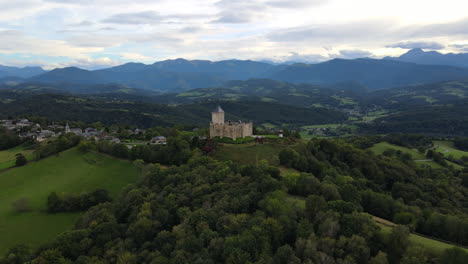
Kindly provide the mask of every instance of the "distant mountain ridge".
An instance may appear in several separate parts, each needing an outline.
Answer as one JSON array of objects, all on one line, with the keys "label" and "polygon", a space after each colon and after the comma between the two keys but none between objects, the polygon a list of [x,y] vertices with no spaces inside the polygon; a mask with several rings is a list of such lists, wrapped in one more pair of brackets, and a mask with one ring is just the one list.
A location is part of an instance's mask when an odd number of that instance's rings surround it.
[{"label": "distant mountain ridge", "polygon": [[[311,64],[298,63],[289,65],[284,64],[278,65],[248,60],[229,60],[216,62],[205,60],[189,60],[181,59],[161,61],[150,65],[139,63],[129,63],[114,67],[98,70],[86,70],[75,67],[61,68],[24,78],[24,82],[37,82],[48,84],[52,83],[57,84],[62,83],[84,85],[101,85],[105,84],[122,85],[128,87],[166,93],[175,93],[200,88],[222,87],[227,83],[234,80],[267,79],[298,84],[303,83],[325,86],[332,86],[338,84],[354,83],[354,87],[361,87],[372,90],[445,81],[468,79],[468,68],[442,65],[425,65],[386,58],[382,60],[372,59],[334,59],[323,63]],[[37,68],[35,72],[30,69],[30,74],[40,72]],[[5,81],[0,74],[0,83]],[[341,85],[344,89],[348,89],[345,85]],[[14,82],[21,82],[16,78]],[[420,53],[416,49],[414,53]]]},{"label": "distant mountain ridge", "polygon": [[28,67],[20,68],[16,67],[4,66],[0,65],[0,78],[13,77],[25,78],[29,78],[33,76],[42,74],[46,72],[46,71],[39,67]]},{"label": "distant mountain ridge", "polygon": [[399,57],[385,57],[384,60],[393,60],[420,64],[433,65],[444,65],[460,67],[468,68],[468,53],[463,53],[455,54],[453,53],[443,54],[436,51],[426,51],[426,52],[421,49],[417,48],[418,49],[413,49],[404,54]]},{"label": "distant mountain ridge", "polygon": [[270,76],[271,79],[295,83],[312,83],[320,85],[329,85],[342,82],[357,82],[371,89],[380,89],[435,82],[453,80],[468,79],[468,69],[449,66],[433,65],[423,65],[412,63],[389,60],[365,59],[356,59],[352,60],[340,59],[334,59],[326,62],[315,64],[297,64],[291,65]]}]

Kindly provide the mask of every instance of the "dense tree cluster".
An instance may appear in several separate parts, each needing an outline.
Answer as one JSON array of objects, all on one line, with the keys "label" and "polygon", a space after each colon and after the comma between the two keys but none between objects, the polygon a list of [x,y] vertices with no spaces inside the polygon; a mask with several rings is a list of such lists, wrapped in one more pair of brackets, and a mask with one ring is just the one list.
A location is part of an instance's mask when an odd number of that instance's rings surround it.
[{"label": "dense tree cluster", "polygon": [[23,154],[19,153],[15,155],[15,166],[22,166],[26,165],[28,161],[27,160],[25,156]]},{"label": "dense tree cluster", "polygon": [[337,199],[341,196],[343,200],[354,203],[358,207],[371,214],[409,226],[412,230],[463,245],[468,245],[468,219],[467,215],[468,191],[463,184],[464,176],[457,171],[446,169],[419,168],[410,160],[398,160],[394,158],[385,156],[376,156],[369,152],[357,149],[352,146],[340,141],[324,140],[314,140],[306,144],[300,145],[293,149],[284,149],[279,156],[281,164],[313,175],[301,174],[289,190],[294,194],[303,196],[314,194]]},{"label": "dense tree cluster", "polygon": [[3,150],[7,149],[12,148],[22,143],[23,141],[14,133],[1,126],[0,127],[0,150]]},{"label": "dense tree cluster", "polygon": [[103,189],[99,189],[89,193],[73,194],[69,194],[59,195],[55,192],[53,192],[48,196],[47,201],[47,210],[49,213],[70,212],[83,211],[101,203],[109,202],[111,199],[107,191]]},{"label": "dense tree cluster", "polygon": [[467,151],[468,149],[468,138],[458,138],[454,140],[454,143],[455,147],[461,150]]},{"label": "dense tree cluster", "polygon": [[52,155],[57,154],[63,151],[71,148],[78,145],[81,139],[81,137],[71,133],[59,136],[57,139],[47,141],[43,144],[41,144],[35,149],[34,154],[35,159],[38,160]]},{"label": "dense tree cluster", "polygon": [[405,256],[407,244],[400,243],[407,238],[407,233],[396,232],[385,239],[370,217],[351,208],[343,201],[312,195],[305,200],[305,209],[289,198],[280,179],[278,170],[265,164],[255,167],[218,162],[206,157],[199,157],[189,161],[187,165],[168,169],[154,168],[139,186],[128,188],[116,203],[104,203],[90,209],[77,223],[75,230],[64,233],[54,241],[33,254],[21,248],[14,248],[2,263],[14,263],[15,257],[30,260],[34,263],[177,263],[356,263],[366,263],[371,259],[380,258],[386,260],[399,259]]},{"label": "dense tree cluster", "polygon": [[[22,245],[9,249],[0,264],[32,263],[91,264],[227,263],[231,264],[258,263],[280,264],[284,263],[355,264],[465,263],[468,255],[464,250],[455,249],[447,250],[440,254],[409,243],[409,232],[414,231],[467,245],[466,188],[456,184],[468,178],[450,170],[419,169],[412,163],[385,156],[376,156],[338,140],[313,140],[306,144],[298,144],[280,152],[280,162],[301,172],[283,172],[263,161],[256,166],[217,161],[207,156],[193,155],[200,146],[198,141],[178,135],[166,145],[142,146],[141,150],[149,151],[148,156],[137,156],[125,146],[106,142],[82,141],[78,146],[83,150],[108,148],[110,154],[126,158],[149,157],[149,162],[159,161],[159,150],[173,159],[164,162],[181,165],[164,168],[158,165],[148,165],[143,179],[137,184],[127,187],[115,201],[109,202],[107,193],[102,190],[80,195],[59,195],[53,192],[48,198],[48,210],[52,213],[89,209],[77,222],[74,229],[60,235],[53,241],[34,251]],[[396,227],[388,234],[382,231],[368,213],[402,224]]]},{"label": "dense tree cluster", "polygon": [[[194,150],[201,146],[197,138],[184,137],[180,136],[178,137],[173,137],[168,139],[167,144],[163,145],[141,145],[133,146],[130,150],[125,144],[116,144],[108,141],[90,142],[83,142],[80,148],[93,149],[94,147],[97,151],[115,156],[115,157],[134,160],[142,160],[146,163],[157,163],[169,165],[180,165],[186,163],[192,155],[192,150]],[[82,146],[86,144],[86,147]]]}]

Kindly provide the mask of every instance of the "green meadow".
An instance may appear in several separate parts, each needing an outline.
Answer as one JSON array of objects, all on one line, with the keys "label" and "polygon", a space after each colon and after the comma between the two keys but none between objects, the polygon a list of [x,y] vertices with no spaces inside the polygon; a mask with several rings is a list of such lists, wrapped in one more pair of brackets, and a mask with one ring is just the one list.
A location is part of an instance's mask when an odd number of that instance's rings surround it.
[{"label": "green meadow", "polygon": [[214,155],[214,158],[221,160],[230,160],[238,162],[244,164],[255,164],[262,160],[266,160],[272,165],[279,165],[279,161],[278,156],[279,152],[286,147],[285,145],[268,143],[262,144],[249,143],[247,144],[225,144],[221,145]]},{"label": "green meadow", "polygon": [[[444,250],[452,248],[457,246],[450,244],[446,243],[426,237],[419,235],[411,233],[409,236],[409,241],[414,245],[418,245],[423,247],[437,254],[441,254]],[[391,232],[392,228],[392,227],[378,223],[378,225],[381,229],[383,233],[383,234],[387,235]],[[467,252],[468,252],[468,249],[465,248],[461,248]]]},{"label": "green meadow", "polygon": [[463,151],[456,149],[453,142],[449,141],[433,141],[434,146],[435,150],[439,152],[444,154],[445,157],[452,156],[456,159],[459,159],[465,156],[468,157],[468,152]]},{"label": "green meadow", "polygon": [[16,156],[16,154],[21,153],[29,159],[31,158],[32,154],[33,151],[24,149],[24,147],[20,146],[14,148],[6,150],[0,151],[0,170],[6,169],[15,166]]},{"label": "green meadow", "polygon": [[[126,185],[136,182],[139,174],[137,169],[131,162],[115,159],[95,153],[82,153],[75,149],[72,149],[37,162],[30,162],[25,166],[8,170],[0,173],[0,254],[4,254],[7,249],[19,243],[26,244],[35,247],[49,241],[62,232],[72,228],[80,213],[46,214],[46,199],[51,192],[64,193],[79,193],[100,188],[107,189],[114,198]],[[30,210],[24,213],[17,213],[11,204],[21,199],[25,199]]]}]

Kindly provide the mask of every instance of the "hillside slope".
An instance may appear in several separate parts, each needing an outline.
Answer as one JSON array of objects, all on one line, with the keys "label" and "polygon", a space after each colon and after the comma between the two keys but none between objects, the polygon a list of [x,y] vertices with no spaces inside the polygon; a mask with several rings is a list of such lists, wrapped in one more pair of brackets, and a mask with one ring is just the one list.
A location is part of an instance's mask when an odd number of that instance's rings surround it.
[{"label": "hillside slope", "polygon": [[[4,253],[7,249],[19,243],[25,243],[36,246],[50,240],[63,231],[71,229],[79,214],[73,213],[48,214],[44,212],[46,205],[47,196],[52,192],[63,193],[80,193],[86,191],[93,191],[100,188],[108,189],[114,198],[123,187],[137,180],[137,169],[129,162],[118,160],[92,153],[84,154],[74,149],[63,152],[56,156],[50,157],[38,162],[32,162],[23,167],[13,169],[0,173],[0,201],[0,232],[3,236],[0,240],[0,254]],[[31,209],[31,212],[17,213],[13,211],[12,203],[20,199],[26,199]]]}]

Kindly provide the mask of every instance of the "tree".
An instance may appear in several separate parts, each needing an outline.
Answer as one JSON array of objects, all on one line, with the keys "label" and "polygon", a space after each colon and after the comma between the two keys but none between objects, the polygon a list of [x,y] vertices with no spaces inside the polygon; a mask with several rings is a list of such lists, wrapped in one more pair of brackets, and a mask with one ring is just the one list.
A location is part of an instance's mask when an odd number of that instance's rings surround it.
[{"label": "tree", "polygon": [[325,199],[323,197],[315,195],[311,195],[307,197],[306,202],[306,206],[305,213],[308,218],[309,219],[313,221],[319,212],[325,210],[327,206]]},{"label": "tree", "polygon": [[457,247],[453,247],[453,248],[445,250],[440,258],[440,262],[443,264],[465,264],[468,259],[468,253]]},{"label": "tree", "polygon": [[379,251],[376,256],[372,257],[369,262],[369,264],[388,264],[387,254],[381,251]]},{"label": "tree", "polygon": [[400,225],[393,228],[388,239],[388,251],[390,263],[398,263],[398,262],[402,257],[405,253],[408,247],[409,243],[409,230],[406,226],[402,226]]},{"label": "tree", "polygon": [[0,263],[9,264],[20,264],[27,263],[31,260],[32,256],[32,254],[31,250],[28,246],[24,245],[18,245],[14,247],[8,250],[8,251],[5,255],[4,261],[0,260]]},{"label": "tree", "polygon": [[400,264],[422,264],[429,263],[428,253],[427,250],[420,246],[413,246],[408,248],[407,252],[406,252],[401,260]]},{"label": "tree", "polygon": [[33,264],[71,264],[71,261],[67,260],[63,256],[58,250],[54,249],[50,249],[44,251],[36,258],[30,263]]},{"label": "tree", "polygon": [[47,211],[50,213],[55,213],[60,211],[61,209],[61,204],[62,202],[60,198],[57,194],[56,192],[53,192],[48,196],[47,201]]},{"label": "tree", "polygon": [[20,213],[27,212],[31,210],[28,200],[26,198],[22,198],[13,202],[12,206],[14,211]]},{"label": "tree", "polygon": [[25,156],[21,153],[17,153],[19,154],[16,154],[16,160],[15,164],[17,167],[26,165],[27,164],[27,160]]}]

